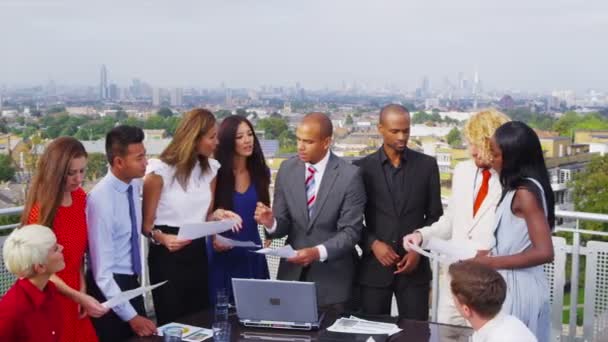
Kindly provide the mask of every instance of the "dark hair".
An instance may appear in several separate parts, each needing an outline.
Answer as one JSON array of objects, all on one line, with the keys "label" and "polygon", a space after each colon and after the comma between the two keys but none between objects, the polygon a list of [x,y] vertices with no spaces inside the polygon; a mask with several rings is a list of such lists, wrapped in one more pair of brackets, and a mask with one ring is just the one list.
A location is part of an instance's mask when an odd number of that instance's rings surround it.
[{"label": "dark hair", "polygon": [[398,104],[389,104],[381,108],[379,116],[379,123],[383,123],[384,120],[387,115],[391,113],[406,115],[410,115],[408,110],[405,106]]},{"label": "dark hair", "polygon": [[144,139],[144,134],[142,129],[138,127],[125,125],[121,125],[115,127],[107,133],[105,145],[107,160],[112,167],[114,158],[120,156],[122,157],[126,155],[127,151],[129,145],[134,144],[142,143]]},{"label": "dark hair", "polygon": [[309,121],[313,121],[319,124],[321,137],[322,139],[327,138],[331,138],[333,135],[333,125],[330,118],[324,113],[318,112],[313,112],[306,114],[302,120],[302,123]]},{"label": "dark hair", "polygon": [[235,150],[235,143],[238,126],[243,122],[247,124],[252,131],[254,140],[253,145],[253,154],[247,158],[246,165],[250,175],[250,179],[254,184],[259,201],[267,205],[270,204],[269,186],[270,184],[270,171],[266,164],[262,149],[252,124],[244,117],[237,115],[233,115],[224,119],[220,126],[218,134],[219,143],[215,155],[222,167],[218,170],[214,204],[215,208],[220,208],[229,210],[233,210],[233,196],[235,189],[235,180],[233,169]]},{"label": "dark hair", "polygon": [[543,206],[542,195],[536,184],[527,178],[533,178],[540,183],[543,189],[547,210],[547,215],[549,226],[553,229],[555,222],[554,194],[550,184],[549,175],[546,166],[541,145],[537,134],[528,126],[522,122],[518,121],[512,121],[504,124],[497,129],[494,134],[494,138],[502,153],[502,167],[500,173],[500,181],[503,187],[502,201],[507,193],[512,190],[516,190],[523,187],[535,194],[539,202],[541,209]]},{"label": "dark hair", "polygon": [[471,308],[479,315],[487,319],[491,319],[499,313],[506,296],[506,283],[502,276],[495,270],[487,266],[477,263],[469,261],[450,264],[449,269],[449,274],[451,278],[450,285],[451,291],[461,304],[467,305]]}]

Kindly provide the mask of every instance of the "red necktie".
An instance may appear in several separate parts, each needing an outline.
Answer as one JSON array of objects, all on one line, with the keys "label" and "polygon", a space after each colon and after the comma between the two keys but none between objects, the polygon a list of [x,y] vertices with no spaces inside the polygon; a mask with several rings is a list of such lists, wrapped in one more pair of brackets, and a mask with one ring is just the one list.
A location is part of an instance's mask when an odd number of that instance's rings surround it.
[{"label": "red necktie", "polygon": [[477,195],[475,199],[473,211],[475,218],[475,216],[477,212],[484,200],[487,195],[489,188],[489,180],[491,176],[491,171],[490,173],[489,169],[485,169],[482,171],[483,179],[482,184]]}]

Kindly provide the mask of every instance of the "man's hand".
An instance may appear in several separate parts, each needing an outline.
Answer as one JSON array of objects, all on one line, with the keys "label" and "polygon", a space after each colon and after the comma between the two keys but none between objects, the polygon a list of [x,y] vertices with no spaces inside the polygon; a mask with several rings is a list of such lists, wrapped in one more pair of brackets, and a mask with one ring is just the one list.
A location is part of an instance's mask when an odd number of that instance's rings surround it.
[{"label": "man's hand", "polygon": [[258,224],[263,224],[266,228],[271,229],[274,223],[274,218],[273,213],[271,208],[260,202],[258,202],[256,208],[254,215],[254,218]]},{"label": "man's hand", "polygon": [[394,265],[399,259],[399,255],[395,252],[391,246],[379,240],[375,240],[371,246],[372,251],[377,259],[382,265],[386,267]]},{"label": "man's hand", "polygon": [[219,253],[227,251],[232,249],[232,246],[229,246],[221,244],[216,238],[215,234],[212,238],[212,242],[213,248],[215,251]]},{"label": "man's hand", "polygon": [[155,235],[156,240],[162,245],[166,247],[170,252],[174,252],[179,250],[190,244],[192,240],[178,240],[176,235],[170,234],[166,234],[158,231]]},{"label": "man's hand", "polygon": [[307,266],[311,264],[311,263],[320,259],[319,249],[315,247],[311,247],[302,249],[296,251],[297,255],[294,257],[287,259],[288,262],[294,263],[303,266]]},{"label": "man's hand", "polygon": [[397,264],[397,270],[393,274],[402,274],[400,273],[408,274],[414,271],[417,267],[420,260],[420,255],[413,251],[409,251]]},{"label": "man's hand", "polygon": [[142,316],[138,315],[128,321],[131,328],[136,335],[141,337],[144,336],[150,336],[156,334],[157,328],[155,324],[150,320]]}]

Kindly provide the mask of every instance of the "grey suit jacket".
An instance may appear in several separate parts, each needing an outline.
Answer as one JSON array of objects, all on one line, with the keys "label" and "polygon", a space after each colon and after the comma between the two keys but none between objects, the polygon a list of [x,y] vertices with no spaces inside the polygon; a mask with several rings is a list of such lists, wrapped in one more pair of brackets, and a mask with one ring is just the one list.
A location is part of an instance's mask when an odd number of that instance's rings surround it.
[{"label": "grey suit jacket", "polygon": [[[317,297],[319,306],[346,302],[349,298],[355,274],[358,255],[354,249],[360,238],[363,227],[363,215],[366,199],[362,176],[358,168],[336,156],[331,154],[320,185],[317,189],[317,196],[312,217],[308,216],[305,188],[305,164],[299,158],[294,157],[282,163],[276,178],[273,206],[273,213],[277,222],[276,229],[269,237],[276,238],[287,236],[286,244],[291,244],[295,250],[323,244],[327,251],[328,257],[324,262],[313,262],[307,271],[305,280],[315,282],[317,286]],[[303,267],[281,259],[277,279],[286,280],[301,280]]]}]

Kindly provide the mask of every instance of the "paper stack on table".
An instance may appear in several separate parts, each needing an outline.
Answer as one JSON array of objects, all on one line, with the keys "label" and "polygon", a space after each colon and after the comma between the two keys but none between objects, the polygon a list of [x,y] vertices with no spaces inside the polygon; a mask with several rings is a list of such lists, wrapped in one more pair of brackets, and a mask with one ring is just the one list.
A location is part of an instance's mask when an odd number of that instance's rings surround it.
[{"label": "paper stack on table", "polygon": [[464,244],[460,244],[456,241],[452,240],[450,241],[434,238],[430,238],[425,249],[429,249],[429,253],[419,246],[411,244],[407,242],[406,243],[409,248],[422,255],[437,261],[442,264],[447,265],[463,260],[469,259],[475,257],[477,250],[471,246]]},{"label": "paper stack on table", "polygon": [[182,329],[182,341],[194,342],[198,342],[203,341],[209,339],[213,337],[213,330],[200,327],[193,326],[179,323],[169,323],[157,328],[159,329],[157,331],[158,336],[163,336],[163,330],[170,327],[178,327]]},{"label": "paper stack on table", "polygon": [[219,221],[213,221],[205,222],[189,223],[183,224],[180,228],[177,235],[177,240],[192,240],[200,238],[207,236],[221,233],[230,230],[234,227],[237,222],[233,220],[223,220]]},{"label": "paper stack on table", "polygon": [[278,248],[275,249],[271,248],[265,248],[255,251],[257,253],[274,256],[277,256],[283,258],[290,258],[295,257],[297,253],[295,251],[292,247],[291,245],[285,245],[285,246]]},{"label": "paper stack on table", "polygon": [[349,318],[340,318],[334,322],[331,326],[327,328],[328,331],[342,333],[364,334],[373,335],[381,335],[385,334],[390,336],[399,332],[402,331],[396,324],[379,322],[360,319],[354,316],[350,316]]}]

